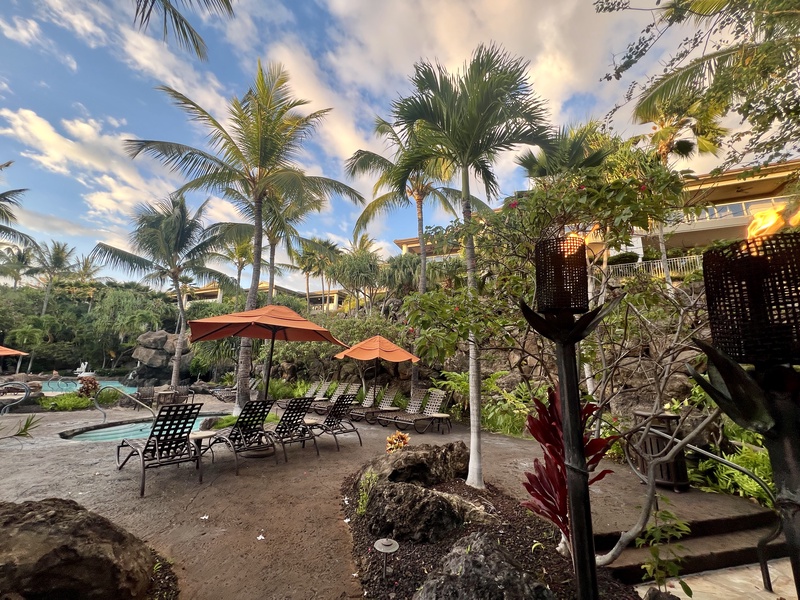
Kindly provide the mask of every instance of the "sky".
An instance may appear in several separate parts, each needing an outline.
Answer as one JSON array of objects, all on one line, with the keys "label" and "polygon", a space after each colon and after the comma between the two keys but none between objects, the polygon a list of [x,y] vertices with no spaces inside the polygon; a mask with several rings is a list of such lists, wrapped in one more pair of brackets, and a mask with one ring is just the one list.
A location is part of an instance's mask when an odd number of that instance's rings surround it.
[{"label": "sky", "polygon": [[[161,39],[161,23],[154,19],[146,32],[133,24],[134,0],[0,0],[0,162],[14,161],[0,176],[0,190],[28,188],[17,211],[19,228],[41,242],[57,240],[74,246],[78,255],[88,254],[99,240],[126,249],[132,212],[138,204],[164,198],[185,181],[146,156],[132,160],[124,151],[125,139],[159,139],[204,147],[205,135],[156,87],[165,85],[183,93],[221,119],[232,96],[242,97],[255,77],[257,63],[281,63],[288,71],[295,96],[309,100],[308,111],[332,108],[299,159],[306,172],[345,181],[371,200],[373,181],[346,179],[343,162],[357,150],[365,149],[392,156],[372,131],[375,116],[388,118],[392,101],[408,93],[415,62],[438,62],[452,71],[459,70],[479,43],[494,43],[529,62],[529,78],[537,95],[545,101],[554,128],[602,118],[622,98],[631,81],[660,70],[661,56],[656,51],[620,81],[601,81],[614,61],[652,16],[647,12],[596,14],[589,0],[234,0],[235,19],[184,11],[208,46],[209,61],[202,62],[171,39]],[[300,228],[301,235],[328,238],[346,248],[361,208],[342,198],[333,198],[321,213],[313,215]],[[400,252],[393,240],[416,236],[416,212],[410,208],[373,222],[368,232],[385,258]],[[495,167],[502,198],[528,186],[510,151],[498,157]],[[208,222],[241,220],[233,205],[214,196],[207,212]],[[640,132],[623,110],[615,119],[614,130],[624,136]],[[305,290],[303,276],[286,272],[277,283],[296,290]],[[425,212],[425,225],[446,225],[451,217],[430,207]],[[198,193],[188,198],[193,208],[209,196]],[[124,280],[136,278],[109,271],[103,274]],[[277,260],[287,260],[282,249]]]}]

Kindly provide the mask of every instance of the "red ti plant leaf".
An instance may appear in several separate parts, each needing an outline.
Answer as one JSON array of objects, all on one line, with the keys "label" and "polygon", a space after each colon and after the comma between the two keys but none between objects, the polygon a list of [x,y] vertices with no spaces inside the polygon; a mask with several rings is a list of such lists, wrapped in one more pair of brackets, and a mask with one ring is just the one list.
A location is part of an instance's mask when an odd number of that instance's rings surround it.
[{"label": "red ti plant leaf", "polygon": [[[526,479],[523,485],[532,498],[520,504],[526,508],[551,522],[563,533],[567,540],[571,539],[568,514],[568,499],[560,401],[557,391],[551,388],[548,392],[549,400],[547,406],[536,398],[532,399],[536,412],[527,416],[527,428],[529,432],[540,445],[544,454],[543,463],[534,458],[534,473],[524,472]],[[591,402],[582,406],[581,417],[584,434],[584,451],[588,470],[592,472],[619,436],[611,436],[604,438],[591,438],[587,430],[588,421],[597,413],[599,407]],[[596,474],[589,480],[589,484],[599,481],[613,471],[604,470]]]}]

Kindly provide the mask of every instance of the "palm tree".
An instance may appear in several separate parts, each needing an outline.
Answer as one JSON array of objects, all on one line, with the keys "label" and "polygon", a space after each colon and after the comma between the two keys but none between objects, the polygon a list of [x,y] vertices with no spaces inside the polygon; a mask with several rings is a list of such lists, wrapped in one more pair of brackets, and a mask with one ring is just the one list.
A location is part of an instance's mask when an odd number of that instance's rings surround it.
[{"label": "palm tree", "polygon": [[3,253],[0,257],[0,274],[8,277],[13,280],[13,288],[16,289],[23,276],[27,275],[33,267],[33,249],[29,246],[11,246],[4,249]]},{"label": "palm tree", "polygon": [[594,147],[591,139],[596,135],[598,124],[591,122],[585,125],[575,128],[562,127],[556,134],[551,137],[548,147],[542,148],[536,154],[530,149],[526,150],[516,158],[515,162],[525,170],[528,177],[533,179],[535,183],[546,184],[547,180],[564,176],[581,170],[599,167],[614,150],[608,146]]},{"label": "palm tree", "polygon": [[236,270],[236,288],[234,300],[234,311],[239,310],[239,298],[241,291],[241,277],[244,270],[247,266],[252,265],[254,260],[253,255],[252,235],[250,236],[241,236],[225,241],[222,246],[219,252],[215,252],[210,255],[210,259],[225,263],[232,263]]},{"label": "palm tree", "polygon": [[[454,170],[451,164],[439,158],[432,159],[410,174],[407,180],[405,190],[401,194],[393,187],[397,163],[378,154],[364,150],[357,150],[347,161],[345,166],[348,176],[370,175],[378,177],[373,189],[373,199],[366,207],[357,220],[354,229],[354,235],[363,232],[371,221],[397,209],[410,207],[412,198],[416,208],[420,257],[419,292],[424,293],[427,287],[426,270],[426,245],[424,233],[423,207],[428,199],[448,213],[457,216],[450,201],[461,196],[458,190],[442,186],[453,178]],[[393,149],[395,161],[399,160],[407,150],[408,146],[401,136],[390,123],[377,116],[375,122],[374,131],[377,136],[385,138]]]},{"label": "palm tree", "polygon": [[226,279],[226,275],[205,266],[206,260],[221,244],[220,234],[209,235],[203,225],[204,212],[210,200],[206,200],[192,215],[183,196],[177,195],[151,204],[142,203],[136,207],[133,219],[134,228],[129,237],[131,252],[99,242],[91,253],[91,257],[104,261],[107,266],[143,276],[142,281],[162,285],[168,282],[176,296],[179,314],[178,335],[175,346],[171,385],[177,387],[180,380],[180,365],[187,323],[182,286],[183,276],[190,275],[202,281],[213,279]]},{"label": "palm tree", "polygon": [[[488,199],[497,196],[498,184],[492,169],[492,163],[499,152],[511,149],[520,144],[540,145],[547,142],[544,104],[533,95],[532,87],[527,81],[527,62],[509,55],[497,47],[480,45],[461,74],[451,75],[444,67],[424,62],[416,64],[412,81],[414,93],[393,103],[393,112],[398,124],[404,132],[413,132],[417,142],[399,159],[395,187],[399,191],[405,190],[408,179],[431,160],[442,159],[461,171],[461,201],[464,223],[471,223],[472,216],[469,180],[470,170],[483,181]],[[469,363],[471,442],[470,462],[467,483],[473,487],[484,488],[480,453],[481,381],[478,348],[474,330],[469,335]],[[464,241],[468,288],[473,296],[477,295],[474,240],[468,229]]]},{"label": "palm tree", "polygon": [[[647,107],[638,104],[633,114],[639,123],[652,123],[652,132],[639,138],[647,140],[665,168],[669,168],[670,155],[687,159],[696,153],[717,155],[723,138],[729,131],[718,123],[724,112],[720,104],[707,102],[697,96],[691,96],[684,94],[656,101]],[[658,221],[656,230],[658,239],[667,292],[670,297],[675,295],[669,268],[663,221]]]},{"label": "palm tree", "polygon": [[[36,247],[36,243],[31,237],[18,231],[11,226],[17,221],[13,209],[21,204],[21,198],[28,189],[14,189],[0,192],[0,238],[8,240],[20,245]],[[10,161],[0,164],[0,171],[4,170],[12,165],[14,161]]]},{"label": "palm tree", "polygon": [[[333,273],[336,262],[342,252],[336,243],[331,240],[325,240],[315,239],[319,250],[319,265],[318,269],[321,277],[323,289],[323,310],[330,311],[329,303],[332,291],[332,282],[334,278]],[[328,285],[326,294],[325,289],[325,285],[326,279]]]},{"label": "palm tree", "polygon": [[[174,5],[171,0],[135,0],[135,23],[145,30],[148,26],[153,10],[161,15],[163,22],[163,37],[166,41],[170,28],[181,47],[192,50],[200,60],[207,60],[206,44],[201,37],[182,14]],[[199,5],[209,13],[226,17],[233,17],[232,0],[180,0],[185,7]]]},{"label": "palm tree", "polygon": [[[143,154],[157,158],[170,168],[185,175],[189,180],[180,191],[203,189],[226,197],[238,205],[241,213],[248,217],[253,225],[253,257],[252,276],[245,307],[247,311],[257,307],[265,217],[265,203],[284,198],[296,198],[310,190],[320,195],[340,194],[356,202],[364,202],[359,194],[347,186],[326,178],[306,176],[293,164],[305,143],[329,109],[319,110],[306,115],[298,112],[308,101],[295,98],[291,93],[288,74],[280,64],[271,63],[266,73],[259,62],[254,82],[241,101],[235,97],[230,101],[228,120],[219,122],[211,113],[183,94],[164,85],[160,88],[193,120],[206,130],[211,151],[204,150],[173,142],[149,140],[130,140],[126,142],[129,154],[133,157]],[[248,382],[252,359],[252,342],[247,338],[242,338],[238,367],[238,399],[240,407],[249,397]]]},{"label": "palm tree", "polygon": [[54,283],[57,279],[70,273],[74,267],[73,261],[76,248],[69,246],[66,242],[51,241],[49,245],[47,244],[34,248],[34,266],[28,273],[40,275],[45,285],[45,291],[41,313],[42,318],[46,314],[49,300]]},{"label": "palm tree", "polygon": [[[312,238],[309,240],[305,240],[300,243],[298,250],[294,250],[289,254],[295,267],[305,276],[306,298],[306,311],[310,314],[310,278],[313,276],[322,276],[317,239]],[[323,297],[324,295],[324,283],[323,285]]]}]

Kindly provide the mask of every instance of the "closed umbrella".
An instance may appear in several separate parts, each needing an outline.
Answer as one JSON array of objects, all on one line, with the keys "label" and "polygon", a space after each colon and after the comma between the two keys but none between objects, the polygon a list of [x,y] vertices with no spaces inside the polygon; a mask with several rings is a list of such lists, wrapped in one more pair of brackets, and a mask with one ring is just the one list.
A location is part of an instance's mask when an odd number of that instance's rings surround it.
[{"label": "closed umbrella", "polygon": [[234,336],[270,340],[270,345],[264,373],[265,393],[268,393],[272,360],[275,340],[325,342],[347,346],[332,335],[328,330],[303,317],[289,308],[276,305],[271,305],[253,310],[189,321],[192,342],[216,340]]},{"label": "closed umbrella", "polygon": [[409,360],[415,363],[419,361],[420,358],[408,352],[382,336],[378,335],[371,338],[364,340],[341,352],[334,356],[338,359],[343,359],[346,357],[353,358],[357,360],[374,360],[374,366],[373,387],[377,374],[377,363],[378,359],[399,363]]}]

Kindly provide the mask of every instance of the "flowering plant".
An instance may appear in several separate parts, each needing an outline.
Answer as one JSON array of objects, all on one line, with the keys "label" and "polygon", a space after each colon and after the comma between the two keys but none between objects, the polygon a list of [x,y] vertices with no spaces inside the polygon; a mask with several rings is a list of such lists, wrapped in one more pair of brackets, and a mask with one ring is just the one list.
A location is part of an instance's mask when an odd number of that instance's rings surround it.
[{"label": "flowering plant", "polygon": [[397,432],[392,435],[387,437],[386,446],[386,451],[388,455],[408,445],[411,437],[407,434],[401,432]]},{"label": "flowering plant", "polygon": [[100,387],[98,381],[93,377],[80,377],[79,381],[81,385],[77,392],[80,396],[87,397],[91,397],[96,394]]}]

